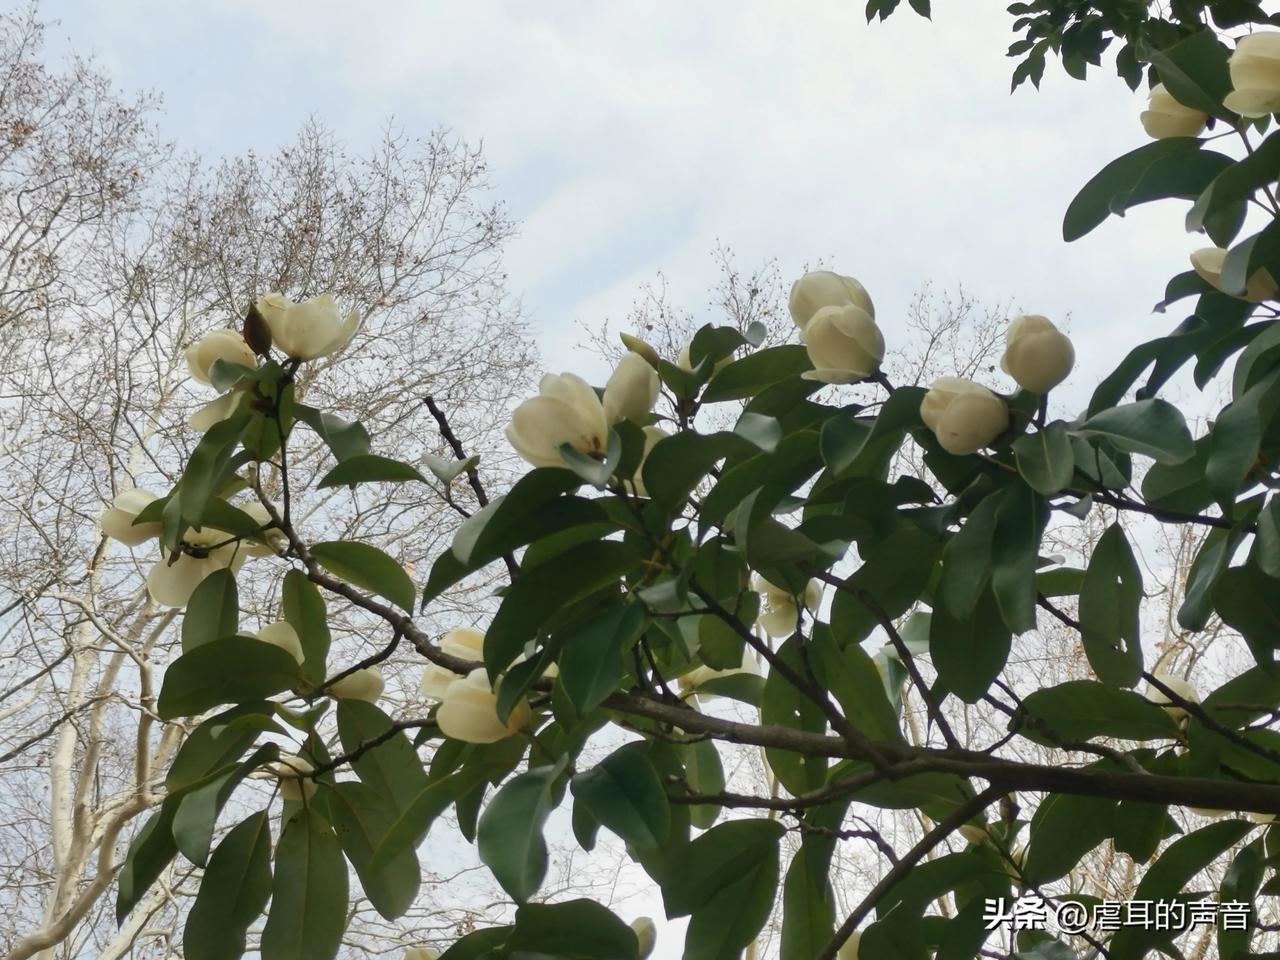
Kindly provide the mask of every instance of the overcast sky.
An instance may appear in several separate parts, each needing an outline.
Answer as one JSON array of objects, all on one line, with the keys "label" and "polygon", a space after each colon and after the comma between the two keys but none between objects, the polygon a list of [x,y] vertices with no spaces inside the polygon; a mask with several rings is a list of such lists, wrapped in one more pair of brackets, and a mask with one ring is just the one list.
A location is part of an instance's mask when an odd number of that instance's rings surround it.
[{"label": "overcast sky", "polygon": [[579,337],[573,322],[624,316],[640,283],[664,270],[676,299],[699,311],[715,278],[709,252],[718,240],[732,247],[745,267],[777,255],[788,277],[818,258],[860,279],[872,293],[889,348],[911,294],[926,280],[1060,319],[1070,313],[1082,363],[1067,396],[1080,400],[1118,349],[1166,330],[1171,320],[1149,313],[1165,282],[1198,244],[1183,233],[1176,203],[1134,212],[1070,246],[1060,239],[1061,214],[1077,189],[1108,160],[1146,141],[1136,117],[1144,102],[1111,74],[1081,85],[1051,65],[1041,93],[1028,86],[1009,96],[1009,18],[998,5],[939,0],[932,24],[904,9],[886,24],[865,24],[858,0],[604,3],[464,3],[211,0],[197,5],[145,0],[46,0],[45,9],[76,48],[94,52],[126,88],[151,87],[165,94],[164,131],[182,145],[214,156],[282,143],[312,113],[326,120],[358,152],[392,113],[410,133],[443,125],[486,146],[496,192],[522,226],[508,253],[512,291],[522,297],[552,368],[591,364],[564,353]]}]

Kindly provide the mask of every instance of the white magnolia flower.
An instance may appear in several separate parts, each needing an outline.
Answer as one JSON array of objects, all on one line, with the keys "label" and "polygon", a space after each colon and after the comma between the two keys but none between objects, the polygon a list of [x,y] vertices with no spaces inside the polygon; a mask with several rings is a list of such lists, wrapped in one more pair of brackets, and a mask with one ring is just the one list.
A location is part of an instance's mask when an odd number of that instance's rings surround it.
[{"label": "white magnolia flower", "polygon": [[294,303],[281,293],[273,292],[259,298],[256,307],[269,327],[274,345],[291,358],[298,360],[311,360],[338,352],[350,342],[360,327],[360,314],[353,310],[343,318],[331,294],[326,293],[300,303]]},{"label": "white magnolia flower", "polygon": [[403,960],[438,960],[440,955],[434,948],[428,947],[410,947],[405,950]]},{"label": "white magnolia flower", "polygon": [[304,653],[299,636],[294,629],[287,621],[279,620],[259,630],[255,636],[259,640],[279,647],[289,653],[301,665],[304,660]]},{"label": "white magnolia flower", "polygon": [[874,376],[884,356],[884,339],[871,314],[859,306],[851,303],[841,306],[828,306],[818,309],[802,329],[801,336],[815,369],[804,373],[803,378],[830,383],[851,383]]},{"label": "white magnolia flower", "polygon": [[[473,661],[482,661],[484,633],[476,629],[468,627],[451,630],[441,639],[440,648],[446,654]],[[420,696],[425,699],[442,700],[450,684],[459,678],[459,674],[437,664],[431,663],[425,668],[420,687]]]},{"label": "white magnolia flower", "polygon": [[218,397],[204,405],[188,419],[188,425],[191,429],[202,433],[206,432],[218,423],[232,416],[237,410],[246,393],[240,391],[231,391]]},{"label": "white magnolia flower", "polygon": [[717,669],[705,665],[700,666],[678,678],[679,687],[685,695],[696,694],[699,700],[706,701],[717,699],[719,695],[710,693],[700,692],[699,688],[709,681],[739,674],[760,675],[760,666],[754,654],[749,650],[744,650],[741,663],[737,668]]},{"label": "white magnolia flower", "polygon": [[977,845],[985,842],[988,838],[987,830],[982,825],[966,823],[958,827],[958,831],[961,835],[968,843]]},{"label": "white magnolia flower", "polygon": [[1006,348],[1001,363],[1002,369],[1013,377],[1023,389],[1039,394],[1045,394],[1062,382],[1073,368],[1075,356],[1073,345],[1069,338],[1058,330],[1054,324],[1043,316],[1027,315],[1016,318],[1010,325],[1007,333]]},{"label": "white magnolia flower", "polygon": [[643,480],[643,469],[650,453],[656,444],[671,435],[661,427],[654,424],[643,428],[645,440],[640,461],[630,482],[636,495],[642,497],[647,497],[648,493]]},{"label": "white magnolia flower", "polygon": [[854,931],[837,952],[837,960],[859,960],[859,952],[860,946],[861,932]]},{"label": "white magnolia flower", "polygon": [[1229,70],[1233,90],[1224,98],[1224,105],[1229,109],[1249,118],[1263,117],[1280,110],[1280,33],[1267,31],[1246,35],[1236,41],[1236,48],[1229,60]]},{"label": "white magnolia flower", "polygon": [[[688,341],[678,353],[676,364],[678,368],[692,373],[694,368],[691,359],[691,353],[692,341]],[[718,372],[734,360],[731,354],[715,362],[712,367],[712,375]]]},{"label": "white magnolia flower", "polygon": [[[1152,676],[1183,700],[1192,703],[1200,703],[1198,692],[1192,684],[1184,678],[1167,673],[1159,672]],[[1187,715],[1185,708],[1174,705],[1170,697],[1161,690],[1152,685],[1147,692],[1147,699],[1156,704],[1170,704],[1163,709],[1176,722],[1181,722]]]},{"label": "white magnolia flower", "polygon": [[653,920],[645,915],[631,922],[630,926],[636,935],[639,946],[638,955],[639,960],[646,960],[651,954],[655,946],[657,933],[656,926]]},{"label": "white magnolia flower", "polygon": [[239,332],[229,329],[220,329],[212,332],[187,349],[184,353],[192,378],[205,385],[211,385],[210,370],[215,361],[219,359],[252,369],[257,367],[257,357]]},{"label": "white magnolia flower", "polygon": [[326,688],[327,695],[335,699],[349,699],[366,701],[371,703],[375,702],[384,690],[384,681],[380,670],[376,665],[356,671],[340,679]]},{"label": "white magnolia flower", "polygon": [[872,301],[862,284],[853,278],[828,271],[813,271],[803,275],[792,286],[789,297],[789,310],[795,324],[803,330],[818,311],[824,307],[852,305],[859,307],[874,320],[875,310]]},{"label": "white magnolia flower", "polygon": [[222,569],[231,569],[234,574],[243,563],[246,555],[236,542],[225,542],[230,538],[226,532],[207,527],[200,531],[188,530],[182,541],[204,555],[196,556],[184,550],[172,564],[167,558],[159,561],[153,566],[147,577],[147,588],[153,600],[159,605],[180,608],[186,606],[198,585],[211,574]]},{"label": "white magnolia flower", "polygon": [[539,395],[523,402],[513,412],[506,436],[518,454],[535,467],[565,466],[559,451],[560,445],[567,443],[586,455],[603,456],[607,448],[608,425],[604,408],[594,389],[579,377],[570,372],[558,375],[546,374],[539,383]]},{"label": "white magnolia flower", "polygon": [[308,760],[296,755],[284,755],[266,768],[279,779],[281,796],[286,801],[302,801],[304,797],[309,799],[316,792],[316,782],[306,776],[314,771],[314,767]]},{"label": "white magnolia flower", "polygon": [[450,684],[436,713],[436,719],[442,733],[449,738],[469,743],[492,743],[514,734],[529,725],[532,716],[527,701],[523,699],[513,708],[505,724],[499,720],[496,709],[497,697],[483,668],[477,668],[466,677],[456,679]]},{"label": "white magnolia flower", "polygon": [[626,348],[639,356],[656,369],[660,361],[657,351],[649,344],[643,340],[625,333],[620,333],[620,339]]},{"label": "white magnolia flower", "polygon": [[144,508],[157,499],[156,495],[146,490],[136,488],[122,492],[115,497],[110,506],[103,511],[100,518],[100,526],[104,534],[112,539],[130,546],[135,546],[160,535],[162,531],[162,525],[159,521],[134,525],[134,521]]},{"label": "white magnolia flower", "polygon": [[[789,637],[795,632],[799,617],[798,598],[786,588],[776,586],[759,575],[754,574],[752,588],[761,594],[762,602],[757,624],[762,627],[769,636],[776,638]],[[817,610],[821,600],[821,587],[816,580],[811,580],[806,586],[802,601],[804,611],[812,613]]]},{"label": "white magnolia flower", "polygon": [[[275,526],[262,533],[266,543],[258,542],[248,538],[241,541],[241,549],[251,557],[275,556],[288,546],[288,538],[284,531]],[[261,528],[271,522],[271,517],[265,505],[258,500],[254,500],[247,503],[235,505],[252,518]],[[283,516],[282,508],[274,504],[277,514]]]},{"label": "white magnolia flower", "polygon": [[960,455],[972,453],[988,445],[1008,428],[1009,418],[1006,403],[985,387],[963,378],[942,377],[936,380],[921,403],[921,417],[926,426],[933,431],[941,446],[950,453]]},{"label": "white magnolia flower", "polygon": [[1147,134],[1155,139],[1174,137],[1198,137],[1204,130],[1208,120],[1206,113],[1184,105],[1175,99],[1162,82],[1150,89],[1148,108],[1140,114],[1140,120]]},{"label": "white magnolia flower", "polygon": [[658,397],[661,382],[657,372],[639,353],[627,353],[621,360],[606,384],[603,395],[603,405],[607,422],[613,424],[625,419],[638,423],[647,420]]},{"label": "white magnolia flower", "polygon": [[[1228,250],[1218,247],[1206,247],[1198,250],[1191,254],[1190,258],[1193,268],[1204,280],[1217,289],[1222,290],[1221,275]],[[1264,267],[1258,267],[1247,280],[1243,298],[1253,303],[1275,298],[1280,290],[1270,272]]]}]

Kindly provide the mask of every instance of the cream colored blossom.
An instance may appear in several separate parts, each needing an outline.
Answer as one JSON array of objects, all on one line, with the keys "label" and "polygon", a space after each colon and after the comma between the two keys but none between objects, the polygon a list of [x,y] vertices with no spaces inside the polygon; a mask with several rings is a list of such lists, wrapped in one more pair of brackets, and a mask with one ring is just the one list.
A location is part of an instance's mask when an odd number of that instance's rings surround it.
[{"label": "cream colored blossom", "polygon": [[526,700],[521,699],[512,710],[505,724],[499,720],[497,713],[497,697],[483,668],[477,668],[466,677],[454,680],[449,686],[435,716],[442,734],[453,739],[473,743],[491,743],[512,735],[529,726],[532,713]]},{"label": "cream colored blossom", "polygon": [[1009,326],[1001,366],[1023,389],[1039,394],[1046,394],[1066,378],[1074,366],[1075,355],[1072,343],[1068,337],[1059,331],[1053,323],[1043,316],[1027,315],[1016,318]]},{"label": "cream colored blossom", "polygon": [[1280,32],[1264,31],[1247,35],[1237,40],[1235,50],[1228,61],[1232,90],[1224,99],[1224,105],[1230,110],[1250,118],[1265,117],[1280,109]]},{"label": "cream colored blossom", "polygon": [[1204,130],[1208,120],[1206,113],[1184,105],[1175,99],[1162,82],[1150,89],[1148,108],[1140,114],[1140,120],[1147,134],[1155,139],[1174,137],[1198,137]]},{"label": "cream colored blossom", "polygon": [[789,297],[789,310],[795,324],[803,330],[820,309],[830,306],[842,307],[851,304],[858,307],[874,320],[875,314],[874,304],[865,289],[857,279],[823,270],[806,273],[793,283]]},{"label": "cream colored blossom", "polygon": [[566,443],[585,454],[602,458],[607,448],[608,425],[604,408],[594,389],[579,377],[571,373],[546,374],[539,384],[539,395],[524,401],[513,412],[506,436],[518,454],[535,467],[565,466],[559,448]]},{"label": "cream colored blossom", "polygon": [[252,369],[257,367],[257,357],[239,332],[229,329],[220,329],[212,332],[187,349],[184,355],[192,378],[205,385],[211,385],[210,371],[214,363],[219,359]]},{"label": "cream colored blossom", "polygon": [[960,455],[972,453],[990,444],[1008,428],[1009,418],[1006,403],[985,387],[968,380],[952,377],[941,377],[936,380],[921,403],[921,417],[926,426],[933,431],[941,446],[950,453]]},{"label": "cream colored blossom", "polygon": [[259,298],[256,307],[270,329],[273,344],[292,359],[310,360],[336,353],[349,343],[360,327],[360,316],[354,309],[343,318],[331,294],[326,293],[300,303],[294,303],[281,293],[273,292]]},{"label": "cream colored blossom", "polygon": [[134,488],[120,493],[114,499],[111,505],[104,510],[100,518],[100,526],[104,534],[112,539],[130,546],[136,546],[160,535],[162,531],[162,524],[158,521],[135,525],[134,521],[142,510],[157,499],[156,494],[143,489]]},{"label": "cream colored blossom", "polygon": [[327,694],[334,699],[348,699],[375,702],[384,690],[384,681],[379,667],[372,666],[355,671],[326,687]]},{"label": "cream colored blossom", "polygon": [[292,626],[285,619],[274,622],[259,630],[255,636],[259,640],[281,648],[287,652],[301,665],[304,660],[304,653],[299,636]]},{"label": "cream colored blossom", "polygon": [[[788,589],[774,585],[758,574],[754,574],[752,588],[761,594],[761,610],[756,623],[770,636],[776,638],[789,637],[795,632],[799,618],[798,598]],[[821,600],[821,587],[816,580],[810,580],[805,589],[801,603],[804,610],[810,613],[816,612]]]},{"label": "cream colored blossom", "polygon": [[[1228,250],[1218,247],[1206,247],[1193,252],[1190,257],[1191,263],[1196,272],[1209,284],[1219,290],[1223,290],[1221,276]],[[1247,280],[1243,298],[1253,303],[1275,298],[1280,290],[1270,272],[1264,267],[1258,267]]]},{"label": "cream colored blossom", "polygon": [[815,369],[804,373],[803,378],[830,383],[850,383],[869,378],[876,373],[884,356],[884,339],[871,314],[855,304],[827,306],[817,310],[802,330],[801,336]]},{"label": "cream colored blossom", "polygon": [[627,353],[621,360],[606,384],[603,394],[603,405],[607,422],[613,424],[626,419],[638,424],[648,419],[659,394],[660,384],[658,373],[643,357],[636,353]]}]

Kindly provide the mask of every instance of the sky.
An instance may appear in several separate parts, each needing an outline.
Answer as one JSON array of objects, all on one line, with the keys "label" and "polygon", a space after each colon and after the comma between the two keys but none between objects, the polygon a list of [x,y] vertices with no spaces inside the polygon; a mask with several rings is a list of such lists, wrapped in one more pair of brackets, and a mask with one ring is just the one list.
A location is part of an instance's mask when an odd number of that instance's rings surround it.
[{"label": "sky", "polygon": [[558,2],[379,3],[219,0],[187,5],[145,0],[45,0],[45,13],[62,21],[54,35],[96,56],[126,89],[150,88],[164,93],[163,132],[183,147],[214,156],[282,144],[312,114],[329,123],[357,153],[392,115],[410,133],[442,126],[485,146],[496,194],[521,226],[507,253],[511,289],[527,310],[549,368],[592,373],[593,358],[572,353],[582,336],[576,324],[624,318],[641,284],[663,271],[674,301],[705,313],[715,244],[729,245],[744,268],[777,256],[788,279],[818,260],[863,282],[877,303],[877,319],[892,351],[895,325],[924,282],[1069,321],[1081,363],[1064,396],[1079,403],[1118,350],[1164,332],[1172,320],[1150,313],[1168,277],[1186,268],[1186,255],[1201,244],[1184,234],[1177,202],[1135,211],[1071,245],[1061,241],[1061,216],[1073,194],[1107,161],[1147,141],[1136,117],[1145,102],[1108,71],[1089,84],[1072,81],[1052,63],[1040,93],[1027,86],[1010,96],[1009,19],[998,4],[937,0],[932,23],[904,9],[886,23],[866,24],[857,0],[578,3]]},{"label": "sky", "polygon": [[[1145,101],[1107,71],[1083,85],[1050,64],[1041,92],[1027,86],[1010,96],[1009,19],[1002,3],[938,0],[932,23],[903,10],[885,24],[866,25],[859,0],[731,0],[570,3],[469,0],[462,2],[263,0],[44,0],[44,14],[62,21],[50,38],[96,57],[124,89],[163,92],[162,133],[182,147],[216,157],[281,145],[311,116],[320,117],[359,153],[392,116],[410,134],[443,127],[485,146],[495,193],[520,227],[507,252],[510,289],[524,304],[549,369],[596,373],[596,359],[575,351],[581,324],[624,318],[641,285],[663,271],[673,300],[700,314],[716,277],[710,251],[724,243],[747,269],[774,256],[790,278],[817,260],[858,278],[872,293],[889,351],[913,294],[926,282],[993,304],[1007,302],[1069,324],[1080,361],[1062,400],[1080,410],[1097,380],[1129,346],[1166,332],[1180,317],[1151,314],[1169,276],[1186,269],[1188,252],[1203,244],[1182,231],[1182,203],[1138,209],[1070,245],[1061,240],[1061,216],[1072,196],[1105,162],[1148,141],[1137,119]],[[678,939],[666,935],[659,956],[677,956]]]}]

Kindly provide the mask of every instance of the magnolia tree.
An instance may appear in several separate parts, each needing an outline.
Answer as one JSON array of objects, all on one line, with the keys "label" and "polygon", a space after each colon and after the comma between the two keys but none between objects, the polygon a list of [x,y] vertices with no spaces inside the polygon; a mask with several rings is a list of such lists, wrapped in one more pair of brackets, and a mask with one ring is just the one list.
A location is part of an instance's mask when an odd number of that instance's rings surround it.
[{"label": "magnolia tree", "polygon": [[[423,475],[341,411],[298,402],[296,384],[348,342],[360,321],[326,296],[298,304],[271,292],[249,307],[242,331],[212,333],[186,354],[192,376],[220,392],[194,426],[203,433],[175,486],[157,497],[126,491],[103,516],[104,531],[148,558],[153,602],[182,610],[182,653],[166,668],[153,709],[160,720],[192,719],[165,777],[165,799],[131,844],[119,875],[118,918],[125,919],[175,859],[205,867],[183,938],[187,960],[242,956],[251,935],[264,960],[336,956],[356,883],[384,918],[397,918],[419,891],[418,847],[449,810],[514,907],[448,946],[445,957],[641,958],[654,947],[653,923],[628,923],[594,901],[545,899],[548,816],[566,806],[576,842],[589,851],[607,830],[660,890],[666,915],[688,918],[685,958],[735,958],[752,947],[777,907],[783,958],[972,958],[1008,941],[1001,914],[1020,892],[1052,898],[1086,922],[1018,933],[1008,948],[1024,958],[1173,956],[1202,899],[1243,908],[1276,886],[1272,819],[1280,810],[1280,679],[1274,631],[1280,612],[1280,506],[1269,493],[1280,455],[1280,337],[1276,309],[1280,214],[1274,195],[1280,135],[1266,130],[1280,102],[1280,34],[1258,34],[1226,45],[1210,29],[1186,29],[1142,49],[1157,83],[1142,124],[1154,139],[1094,176],[1068,208],[1063,233],[1073,240],[1138,202],[1190,197],[1189,226],[1214,242],[1170,282],[1164,304],[1195,298],[1189,317],[1168,335],[1135,348],[1098,386],[1082,414],[1052,417],[1050,399],[1075,362],[1071,341],[1046,317],[1026,314],[1007,324],[1001,375],[940,378],[928,389],[889,378],[895,334],[858,280],[823,270],[801,276],[788,302],[801,342],[764,346],[763,327],[702,327],[678,357],[634,339],[601,391],[572,373],[551,375],[512,413],[506,437],[531,468],[503,497],[488,497],[476,461],[459,441]],[[1203,533],[1176,607],[1181,631],[1234,630],[1253,662],[1210,691],[1152,669],[1142,571],[1124,521],[1132,515]],[[318,490],[428,482],[469,488],[477,508],[422,575],[306,506]],[[923,828],[910,845],[872,844],[881,864],[860,902],[837,914],[832,864],[866,810],[915,811]],[[1121,924],[1070,879],[1100,846],[1128,858],[1138,900],[1163,905],[1166,922]],[[435,641],[420,623],[453,586],[496,571],[504,581],[492,619]],[[1046,686],[1010,667],[1039,627],[1061,632],[1079,671]],[[1232,398],[1197,436],[1162,390],[1187,366],[1198,387],[1226,382]],[[379,664],[410,648],[423,662],[423,710],[380,709]],[[280,581],[280,620],[253,635],[239,620],[244,578]],[[753,794],[727,789],[722,756],[745,745],[764,751],[770,786]],[[1222,958],[1264,949],[1275,934],[1248,912],[1216,932]],[[1063,566],[1042,547],[1075,523],[1101,527],[1081,568]],[[290,473],[295,448],[315,438],[327,445],[331,461],[312,486]],[[354,609],[371,653],[352,663],[329,624]],[[1004,716],[1004,728],[956,729],[950,720],[967,704],[986,704]],[[924,704],[928,736],[907,735],[903,698]],[[699,429],[717,408],[735,411],[727,429]],[[724,716],[723,701],[745,703],[749,719]],[[340,742],[329,750],[321,726],[336,722]],[[452,438],[448,410],[435,409],[442,435]]]}]

